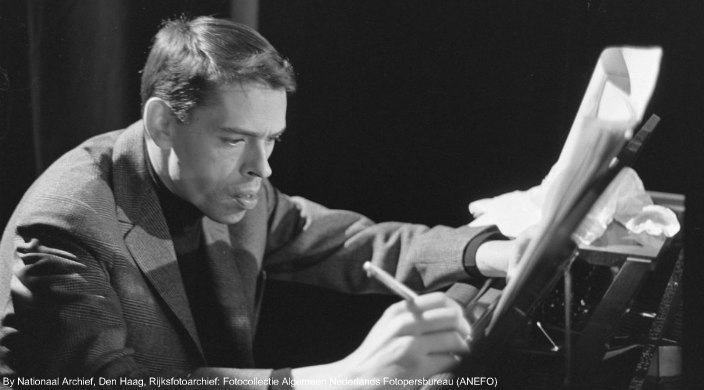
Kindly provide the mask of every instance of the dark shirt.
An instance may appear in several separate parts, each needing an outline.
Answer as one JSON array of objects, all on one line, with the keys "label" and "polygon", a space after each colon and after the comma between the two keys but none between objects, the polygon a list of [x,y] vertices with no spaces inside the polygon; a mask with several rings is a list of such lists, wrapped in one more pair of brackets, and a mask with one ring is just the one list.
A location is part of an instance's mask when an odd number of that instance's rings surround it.
[{"label": "dark shirt", "polygon": [[237,359],[236,347],[227,333],[226,322],[220,309],[213,286],[211,274],[212,270],[208,267],[207,252],[203,237],[203,220],[204,216],[201,211],[191,204],[171,192],[156,174],[150,162],[148,161],[149,168],[169,231],[171,235],[179,267],[190,308],[208,366],[235,367],[243,368],[251,366],[251,362],[242,362]]}]

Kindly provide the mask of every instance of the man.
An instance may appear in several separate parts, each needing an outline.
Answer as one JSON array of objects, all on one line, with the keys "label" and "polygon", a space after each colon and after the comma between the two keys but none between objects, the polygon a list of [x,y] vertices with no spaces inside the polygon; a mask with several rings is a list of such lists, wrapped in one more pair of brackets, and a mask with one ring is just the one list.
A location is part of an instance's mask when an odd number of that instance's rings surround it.
[{"label": "man", "polygon": [[[515,242],[492,240],[497,235],[493,229],[429,227],[397,223],[376,224],[356,213],[328,209],[305,199],[284,195],[271,185],[268,159],[286,126],[287,95],[296,89],[292,68],[264,38],[249,28],[224,20],[202,17],[191,21],[176,20],[166,23],[156,37],[142,76],[143,118],[126,129],[95,136],[57,160],[28,190],[7,226],[0,248],[1,260],[13,262],[12,303],[5,318],[3,345],[10,349],[10,360],[20,376],[41,378],[64,377],[131,378],[214,378],[210,385],[263,388],[270,382],[293,378],[302,390],[329,378],[424,378],[456,365],[457,355],[470,352],[465,339],[472,332],[458,304],[438,293],[424,295],[414,301],[396,303],[388,309],[356,351],[340,361],[321,366],[273,370],[254,367],[252,344],[265,277],[311,284],[347,292],[385,292],[384,288],[364,275],[361,264],[369,259],[418,291],[429,291],[471,277],[504,276],[516,257]],[[363,381],[362,388],[384,387]],[[119,387],[123,382],[102,382]]]}]

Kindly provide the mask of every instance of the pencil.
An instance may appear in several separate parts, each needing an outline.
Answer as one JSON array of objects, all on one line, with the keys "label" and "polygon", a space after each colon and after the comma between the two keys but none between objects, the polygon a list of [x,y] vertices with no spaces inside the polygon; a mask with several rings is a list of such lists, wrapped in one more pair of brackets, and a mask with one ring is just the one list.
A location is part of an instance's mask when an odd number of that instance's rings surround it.
[{"label": "pencil", "polygon": [[368,261],[363,264],[363,268],[369,277],[373,277],[407,301],[412,301],[418,298],[418,294],[400,282],[396,280],[384,270]]},{"label": "pencil", "polygon": [[[382,269],[368,261],[363,264],[363,268],[369,277],[374,277],[392,291],[399,295],[405,300],[412,303],[419,295],[409,288],[400,282],[394,279],[392,276]],[[472,340],[471,333],[463,337],[465,343],[469,344]],[[458,355],[454,353],[449,354],[458,361],[462,360]]]}]

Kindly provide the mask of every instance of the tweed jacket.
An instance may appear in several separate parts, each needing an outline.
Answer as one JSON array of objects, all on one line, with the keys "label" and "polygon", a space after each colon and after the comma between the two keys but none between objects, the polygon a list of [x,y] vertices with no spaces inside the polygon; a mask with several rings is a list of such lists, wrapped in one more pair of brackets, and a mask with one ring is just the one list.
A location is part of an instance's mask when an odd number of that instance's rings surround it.
[{"label": "tweed jacket", "polygon": [[[265,388],[271,369],[254,367],[252,344],[265,277],[311,284],[350,293],[385,292],[377,283],[368,280],[360,264],[369,259],[418,291],[431,290],[467,277],[462,264],[464,247],[483,229],[435,227],[390,222],[377,224],[356,213],[329,209],[302,198],[285,196],[265,180],[258,205],[237,224],[225,225],[203,218],[208,267],[212,273],[218,302],[213,303],[231,332],[233,367],[209,367],[204,356],[182,282],[175,252],[145,159],[143,125],[139,121],[128,128],[93,137],[59,159],[28,190],[10,220],[0,244],[1,260],[13,267],[11,302],[4,317],[2,345],[10,350],[10,361],[21,376],[40,377],[167,378],[241,378],[238,388]],[[221,379],[216,384],[226,387]]]}]

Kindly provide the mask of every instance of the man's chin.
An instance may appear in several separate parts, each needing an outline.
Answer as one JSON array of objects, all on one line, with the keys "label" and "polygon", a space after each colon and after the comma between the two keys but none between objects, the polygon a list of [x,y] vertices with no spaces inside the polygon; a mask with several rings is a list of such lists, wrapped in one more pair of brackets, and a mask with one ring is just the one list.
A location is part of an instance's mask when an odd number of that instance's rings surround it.
[{"label": "man's chin", "polygon": [[239,210],[241,211],[226,213],[219,213],[216,215],[208,215],[209,218],[219,223],[226,224],[235,224],[241,221],[244,217],[246,213],[246,210]]}]

